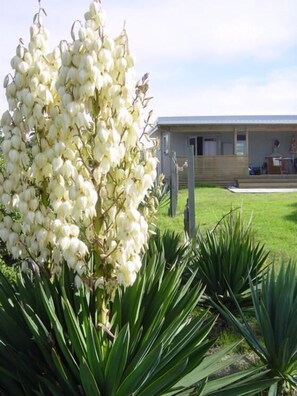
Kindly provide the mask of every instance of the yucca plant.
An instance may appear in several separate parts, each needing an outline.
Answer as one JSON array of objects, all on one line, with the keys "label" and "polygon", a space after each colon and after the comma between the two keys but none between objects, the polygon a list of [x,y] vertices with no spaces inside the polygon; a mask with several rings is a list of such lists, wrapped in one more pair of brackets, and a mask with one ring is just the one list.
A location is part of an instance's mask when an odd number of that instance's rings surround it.
[{"label": "yucca plant", "polygon": [[[264,377],[266,373],[257,368],[246,369],[244,372],[238,372],[215,379],[209,380],[203,377],[203,373],[192,373],[199,378],[203,378],[202,380],[190,386],[174,390],[176,391],[170,393],[170,396],[247,396],[260,395],[262,391],[275,384],[276,380]],[[188,379],[187,376],[180,384],[186,383]],[[222,352],[226,352],[226,348]]]},{"label": "yucca plant", "polygon": [[273,267],[262,282],[261,291],[259,294],[258,285],[254,285],[250,277],[250,285],[252,293],[253,305],[258,326],[257,334],[250,325],[239,303],[234,296],[240,315],[241,320],[234,316],[223,304],[221,307],[217,306],[221,313],[239,330],[251,347],[270,371],[270,377],[277,378],[278,382],[271,387],[269,396],[289,394],[292,395],[297,389],[297,277],[297,263],[292,261],[287,264],[289,265],[282,264],[278,274]]},{"label": "yucca plant", "polygon": [[46,273],[20,274],[16,282],[9,283],[1,274],[0,294],[0,385],[4,394],[15,395],[102,395],[106,396],[113,395],[121,396],[134,395],[160,395],[200,364],[212,344],[206,337],[213,324],[213,320],[208,318],[206,313],[192,317],[191,314],[202,293],[202,287],[190,290],[192,279],[185,285],[181,287],[181,277],[184,267],[181,263],[170,271],[165,271],[166,262],[162,251],[156,251],[156,243],[152,240],[143,260],[143,266],[134,286],[117,289],[110,311],[110,327],[106,327],[97,322],[97,294],[83,286],[77,290],[74,284],[75,278],[71,270],[64,266],[62,276],[51,280]]},{"label": "yucca plant", "polygon": [[162,234],[158,228],[156,231],[157,237],[155,240],[157,244],[159,240],[159,244],[157,247],[164,251],[164,257],[167,263],[166,267],[170,269],[173,266],[180,262],[184,262],[189,259],[192,253],[192,247],[189,242],[184,240],[184,238],[181,233],[175,232],[177,231],[165,230]]},{"label": "yucca plant", "polygon": [[258,282],[264,273],[267,266],[267,261],[269,253],[265,251],[264,245],[255,241],[251,220],[246,224],[244,223],[241,211],[232,210],[219,221],[215,228],[203,234],[198,231],[194,249],[195,253],[190,261],[189,268],[192,272],[197,271],[196,279],[202,282],[205,287],[206,298],[205,303],[210,305],[212,301],[225,303],[230,309],[235,308],[231,294],[235,295],[242,307],[251,305],[251,298],[249,278],[253,281],[257,278]]},{"label": "yucca plant", "polygon": [[[220,389],[226,391],[227,387],[237,386],[241,396],[241,381],[247,381],[248,373],[237,374],[218,382],[206,382],[208,376],[230,364],[232,360],[220,362],[221,358],[230,351],[231,347],[226,348],[215,355],[204,357],[214,342],[206,340],[213,323],[206,312],[195,315],[191,314],[203,291],[201,287],[191,288],[192,278],[186,285],[182,285],[182,274],[185,264],[181,263],[170,270],[166,269],[163,250],[159,251],[156,247],[161,245],[158,235],[151,239],[148,250],[143,259],[143,266],[133,287],[117,289],[110,311],[110,327],[102,326],[97,320],[97,294],[83,286],[76,290],[74,273],[65,265],[61,277],[52,279],[45,273],[24,273],[19,275],[16,281],[10,282],[0,273],[0,391],[4,395],[78,395],[127,396],[131,395],[159,396],[166,392],[197,395]],[[243,386],[250,386],[250,391],[260,384],[253,379]],[[264,373],[261,368],[256,374],[263,378]],[[174,385],[182,380],[177,387],[173,389]]]},{"label": "yucca plant", "polygon": [[[226,357],[232,355],[232,349],[242,343],[238,340],[235,344],[228,345],[216,352],[208,355],[199,366],[177,383],[177,384],[168,394],[168,396],[206,396],[210,395],[215,396],[236,396],[259,395],[259,393],[276,383],[276,380],[266,375],[268,371],[265,366],[251,367],[242,371],[239,370],[223,374],[223,370],[232,362],[233,366],[237,363],[234,357]],[[226,363],[224,368],[221,359]]]}]

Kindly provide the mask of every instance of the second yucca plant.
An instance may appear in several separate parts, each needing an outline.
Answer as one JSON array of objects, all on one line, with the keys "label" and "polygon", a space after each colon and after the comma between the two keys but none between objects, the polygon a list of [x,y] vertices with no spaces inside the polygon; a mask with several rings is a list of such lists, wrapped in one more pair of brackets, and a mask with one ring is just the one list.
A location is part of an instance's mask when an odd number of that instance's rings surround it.
[{"label": "second yucca plant", "polygon": [[230,309],[235,308],[232,297],[232,294],[236,296],[241,305],[251,305],[251,299],[249,279],[260,279],[264,272],[267,265],[268,252],[266,252],[263,244],[255,241],[251,220],[246,224],[244,223],[241,211],[231,210],[228,214],[219,221],[214,229],[206,232],[206,236],[198,231],[195,249],[195,253],[190,263],[190,269],[193,271],[197,270],[197,277],[206,287],[205,294],[208,305],[211,301],[222,302],[227,305]]},{"label": "second yucca plant", "polygon": [[282,264],[279,273],[273,268],[261,283],[261,294],[258,285],[253,285],[250,277],[250,283],[254,309],[259,332],[259,336],[250,325],[238,302],[236,302],[240,313],[241,320],[237,318],[224,306],[218,307],[220,311],[240,332],[245,338],[249,345],[260,358],[265,365],[269,368],[271,377],[279,379],[277,383],[271,386],[269,396],[283,395],[287,394],[292,395],[297,389],[297,322],[296,318],[297,312],[297,263],[292,261],[288,265]]}]

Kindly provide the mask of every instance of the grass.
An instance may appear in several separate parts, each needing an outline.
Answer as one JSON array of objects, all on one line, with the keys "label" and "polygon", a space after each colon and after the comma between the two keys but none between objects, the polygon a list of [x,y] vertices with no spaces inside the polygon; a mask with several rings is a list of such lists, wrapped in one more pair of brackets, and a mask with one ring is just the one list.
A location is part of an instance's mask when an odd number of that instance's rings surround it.
[{"label": "grass", "polygon": [[[196,227],[200,227],[203,230],[212,228],[223,215],[229,212],[231,208],[242,208],[244,218],[248,221],[252,215],[253,229],[257,240],[265,244],[267,250],[270,251],[270,260],[277,262],[288,261],[290,258],[297,259],[297,193],[293,192],[285,193],[266,193],[252,194],[232,193],[228,190],[220,187],[197,187],[195,191],[195,199]],[[173,230],[183,233],[183,213],[187,197],[187,189],[179,190],[177,214],[174,218],[167,216],[168,207],[162,208],[158,216],[157,223],[161,230]]]},{"label": "grass", "polygon": [[2,258],[0,256],[0,272],[1,272],[6,276],[9,281],[12,281],[16,279],[17,270],[16,269],[14,266],[7,266],[4,262]]}]

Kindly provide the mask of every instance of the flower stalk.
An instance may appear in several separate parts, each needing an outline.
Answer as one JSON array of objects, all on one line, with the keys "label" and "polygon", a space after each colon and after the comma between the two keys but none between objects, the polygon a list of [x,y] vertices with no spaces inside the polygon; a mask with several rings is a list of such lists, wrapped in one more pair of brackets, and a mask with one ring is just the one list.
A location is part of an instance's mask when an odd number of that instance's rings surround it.
[{"label": "flower stalk", "polygon": [[[145,131],[149,118],[145,118],[144,111],[148,101],[146,95],[148,87],[147,74],[139,83],[135,82],[134,61],[129,49],[126,30],[113,40],[105,32],[105,15],[98,1],[92,1],[83,22],[75,22],[72,28],[72,42],[62,40],[52,51],[48,50],[48,31],[43,25],[41,16],[46,14],[42,7],[35,16],[30,31],[30,39],[27,48],[22,41],[17,47],[16,53],[11,62],[13,72],[6,77],[4,83],[8,104],[8,108],[1,118],[4,135],[2,146],[5,165],[0,175],[0,203],[5,206],[6,216],[0,217],[0,236],[13,256],[25,260],[29,258],[41,267],[48,267],[54,273],[59,273],[64,263],[76,271],[79,280],[98,289],[103,304],[99,309],[98,323],[108,324],[108,303],[117,285],[132,285],[141,266],[140,257],[147,242],[149,230],[148,224],[155,210],[154,205],[147,210],[145,203],[150,201],[150,190],[155,182],[157,161],[153,150],[147,151],[139,138]],[[22,221],[15,222],[12,215],[16,210],[20,215]]]}]

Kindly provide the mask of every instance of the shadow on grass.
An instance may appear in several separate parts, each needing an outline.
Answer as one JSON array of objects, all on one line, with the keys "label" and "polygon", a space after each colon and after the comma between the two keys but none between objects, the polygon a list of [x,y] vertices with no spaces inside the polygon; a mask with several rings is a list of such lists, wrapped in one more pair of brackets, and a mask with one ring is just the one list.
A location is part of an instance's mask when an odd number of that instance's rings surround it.
[{"label": "shadow on grass", "polygon": [[297,223],[297,200],[296,203],[289,204],[288,207],[291,208],[289,213],[284,216],[284,219],[288,220],[292,222]]}]

